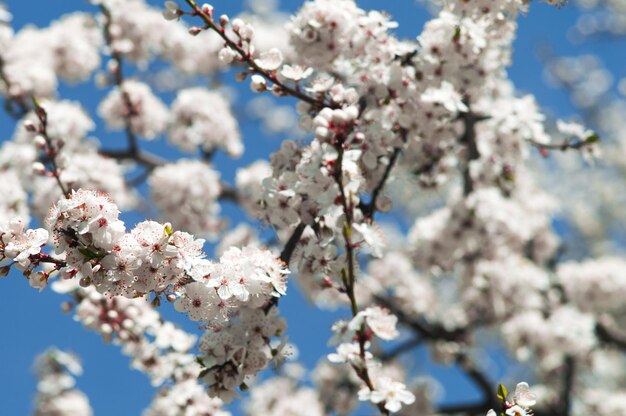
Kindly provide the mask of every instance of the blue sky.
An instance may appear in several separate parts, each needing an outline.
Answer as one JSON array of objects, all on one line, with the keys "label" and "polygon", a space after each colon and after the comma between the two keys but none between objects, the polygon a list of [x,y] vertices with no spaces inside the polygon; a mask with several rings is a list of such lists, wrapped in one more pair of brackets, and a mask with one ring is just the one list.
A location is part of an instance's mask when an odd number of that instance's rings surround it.
[{"label": "blue sky", "polygon": [[[97,415],[137,415],[150,403],[153,390],[144,374],[129,369],[129,360],[120,353],[117,347],[103,344],[99,335],[85,330],[68,315],[62,313],[60,307],[63,297],[48,290],[38,294],[19,274],[12,273],[8,278],[0,280],[3,296],[0,302],[0,380],[0,415],[22,415],[30,413],[35,387],[31,366],[33,358],[51,345],[76,352],[83,359],[85,374],[78,381],[78,385],[89,397]],[[542,80],[543,67],[535,52],[537,46],[547,42],[561,55],[590,52],[602,55],[610,67],[617,68],[624,57],[609,53],[610,46],[590,43],[574,47],[566,40],[566,32],[576,21],[577,11],[573,6],[557,9],[534,1],[530,15],[521,17],[518,38],[515,43],[514,64],[509,71],[519,90],[535,94],[539,103],[551,114],[565,118],[575,112],[564,92],[548,88]],[[290,340],[298,345],[301,361],[310,368],[325,353],[330,325],[338,315],[317,310],[308,304],[292,285],[287,297],[281,300],[281,312],[288,318]],[[7,4],[14,16],[14,24],[17,29],[28,23],[43,26],[63,14],[75,10],[96,10],[85,1],[9,0]],[[381,1],[365,0],[358,3],[365,9],[383,4],[399,23],[398,36],[413,38],[419,34],[427,16],[423,9],[410,0]],[[452,369],[429,364],[425,351],[417,350],[412,360],[422,369],[426,369],[450,387],[441,399],[447,403],[478,396],[469,382]],[[241,166],[265,154],[280,143],[275,139],[259,138],[258,125],[248,122],[242,128],[247,150],[246,155],[234,164],[219,155],[216,163],[227,168],[226,179],[232,176],[233,166]],[[95,117],[96,98],[105,94],[102,90],[93,95],[94,87],[72,87],[62,86],[60,97],[80,100]],[[0,113],[0,141],[11,138],[14,126],[12,120]],[[218,13],[233,13],[242,9],[240,0],[215,3]],[[122,144],[122,134],[106,132],[100,125],[95,135],[109,143]],[[503,357],[496,355],[494,359],[494,374],[499,375]],[[286,10],[294,10],[300,2],[283,0],[281,4]],[[169,148],[156,143],[152,148],[166,155]],[[245,87],[239,97],[240,103],[250,97]],[[166,306],[164,310],[166,317],[179,318]],[[139,219],[131,214],[125,218],[131,224]],[[225,208],[238,219],[242,215]],[[187,323],[185,327],[194,331],[194,326]],[[347,311],[340,311],[339,315],[347,315]]]}]

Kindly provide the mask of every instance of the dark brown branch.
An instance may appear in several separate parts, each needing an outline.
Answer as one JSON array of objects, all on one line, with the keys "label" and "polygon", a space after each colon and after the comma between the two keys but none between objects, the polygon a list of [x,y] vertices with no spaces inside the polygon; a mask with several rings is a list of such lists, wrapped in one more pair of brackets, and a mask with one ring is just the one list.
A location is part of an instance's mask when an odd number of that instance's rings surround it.
[{"label": "dark brown branch", "polygon": [[573,391],[573,387],[575,382],[576,370],[576,363],[574,357],[568,355],[565,359],[563,371],[563,384],[561,394],[561,403],[559,411],[558,416],[570,416],[572,397]]},{"label": "dark brown branch", "polygon": [[491,409],[486,402],[482,401],[479,403],[463,403],[454,405],[450,405],[442,406],[436,410],[436,414],[464,415],[471,416],[483,416]]},{"label": "dark brown branch", "polygon": [[443,341],[465,342],[469,336],[469,328],[465,327],[452,329],[448,329],[439,324],[433,324],[421,319],[415,319],[408,316],[391,300],[381,296],[376,295],[374,298],[375,302],[388,309],[397,317],[400,323],[408,327],[426,340]]},{"label": "dark brown branch", "polygon": [[379,356],[380,361],[384,363],[392,360],[406,352],[410,351],[423,344],[424,340],[420,337],[414,337],[397,346],[389,351],[385,351],[381,354]]},{"label": "dark brown branch", "polygon": [[57,162],[57,158],[59,150],[59,146],[53,142],[48,133],[47,129],[48,125],[47,113],[44,108],[40,106],[36,98],[33,97],[33,103],[35,108],[35,112],[39,120],[39,125],[37,132],[44,138],[46,145],[46,150],[49,157],[49,162],[52,166],[52,170],[51,174],[55,179],[64,196],[65,197],[69,197],[69,190],[62,182],[60,178],[60,170]]},{"label": "dark brown branch", "polygon": [[129,149],[119,150],[103,150],[105,149],[99,151],[100,154],[117,160],[132,160],[150,169],[165,165],[168,161],[152,153],[142,150],[137,150],[134,152]]},{"label": "dark brown branch", "polygon": [[135,155],[139,153],[139,148],[136,136],[132,128],[131,118],[136,115],[136,111],[128,93],[123,88],[124,79],[122,65],[123,67],[123,56],[121,52],[112,47],[113,43],[113,38],[111,30],[112,18],[110,11],[102,4],[100,8],[104,16],[104,35],[106,43],[111,50],[111,58],[115,64],[112,70],[114,84],[119,89],[125,109],[125,115],[124,120],[125,128],[128,144],[128,153]]},{"label": "dark brown branch", "polygon": [[[376,210],[376,203],[378,198],[380,194],[384,188],[392,170],[401,152],[401,148],[394,148],[386,168],[380,181],[376,186],[372,192],[372,196],[370,202],[360,207],[365,217],[372,221],[374,217]],[[404,137],[406,137],[406,132],[403,133]]]},{"label": "dark brown branch", "polygon": [[219,199],[223,201],[229,201],[235,203],[239,203],[240,201],[240,196],[237,191],[238,190],[225,183],[221,184],[222,189],[220,195],[219,194]]},{"label": "dark brown branch", "polygon": [[560,143],[541,143],[531,139],[526,140],[532,145],[543,151],[548,150],[554,150],[565,151],[569,149],[575,150],[579,150],[585,147],[590,146],[599,141],[599,137],[595,135],[591,135],[590,137],[584,140],[576,139],[567,139]]},{"label": "dark brown branch", "polygon": [[306,227],[306,224],[300,223],[294,230],[292,234],[285,245],[280,255],[280,259],[288,266],[296,246],[298,242],[299,242]]},{"label": "dark brown branch", "polygon": [[463,182],[463,192],[466,197],[474,191],[474,183],[470,171],[470,165],[472,161],[480,158],[480,154],[478,148],[476,140],[476,133],[475,124],[486,119],[485,117],[477,115],[470,111],[469,111],[458,116],[464,123],[464,132],[459,141],[466,146],[467,152],[466,160],[462,168]]},{"label": "dark brown branch", "polygon": [[[22,96],[11,95],[11,83],[4,69],[5,65],[5,61],[0,54],[0,80],[5,84],[6,92],[5,104],[5,108],[8,114],[12,117],[16,119],[20,118],[29,111],[29,108],[25,98]],[[18,111],[15,111],[14,104],[18,107]]]},{"label": "dark brown branch", "polygon": [[490,409],[497,409],[499,404],[495,392],[494,385],[474,364],[467,355],[462,353],[457,358],[457,364],[472,381],[476,387],[480,390],[483,397],[482,401],[478,403],[468,403],[441,407],[436,412],[442,414],[453,414],[476,415],[484,416]]},{"label": "dark brown branch", "polygon": [[626,351],[626,333],[621,332],[617,329],[613,327],[615,326],[607,319],[600,319],[596,326],[595,331],[598,339],[604,343],[611,345],[620,349]]}]

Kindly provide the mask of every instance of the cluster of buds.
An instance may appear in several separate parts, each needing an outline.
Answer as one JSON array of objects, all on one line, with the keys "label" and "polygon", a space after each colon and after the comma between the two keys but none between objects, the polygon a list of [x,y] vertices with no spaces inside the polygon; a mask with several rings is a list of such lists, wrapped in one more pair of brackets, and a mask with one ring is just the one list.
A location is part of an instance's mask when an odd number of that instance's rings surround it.
[{"label": "cluster of buds", "polygon": [[[47,128],[47,113],[45,109],[36,98],[33,98],[34,108],[34,112],[37,118],[37,124],[31,120],[25,120],[23,125],[27,132],[32,134],[35,146],[43,152],[41,159],[33,163],[32,169],[35,174],[45,176],[57,178],[59,180],[61,167],[58,158],[60,150],[63,146],[63,142],[59,139],[54,140],[48,135]],[[47,167],[44,161],[50,165]]]}]

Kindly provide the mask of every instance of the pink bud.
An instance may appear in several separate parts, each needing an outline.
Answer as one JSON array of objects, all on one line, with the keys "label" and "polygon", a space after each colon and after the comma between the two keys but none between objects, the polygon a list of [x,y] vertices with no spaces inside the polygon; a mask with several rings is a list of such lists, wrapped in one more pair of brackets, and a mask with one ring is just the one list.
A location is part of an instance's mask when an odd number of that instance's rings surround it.
[{"label": "pink bud", "polygon": [[188,32],[192,35],[195,36],[199,34],[203,29],[199,27],[194,27],[196,26],[189,28]]},{"label": "pink bud", "polygon": [[204,3],[201,8],[202,12],[210,16],[211,18],[213,15],[214,7],[211,5],[207,3]]}]

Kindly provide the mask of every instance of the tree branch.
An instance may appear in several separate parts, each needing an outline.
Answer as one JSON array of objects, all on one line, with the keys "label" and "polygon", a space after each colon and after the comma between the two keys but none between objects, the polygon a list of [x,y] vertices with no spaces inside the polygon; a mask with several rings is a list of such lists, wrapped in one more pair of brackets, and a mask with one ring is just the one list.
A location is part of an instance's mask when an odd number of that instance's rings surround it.
[{"label": "tree branch", "polygon": [[[16,119],[20,118],[29,111],[29,108],[24,97],[17,95],[12,95],[10,89],[11,91],[11,83],[4,69],[5,65],[5,61],[0,54],[0,79],[5,85],[6,91],[5,104],[5,108],[8,114],[12,117]],[[17,105],[19,111],[17,113],[14,109],[13,104]]]},{"label": "tree branch", "polygon": [[601,318],[597,324],[595,330],[596,334],[600,341],[618,348],[626,352],[626,333],[621,332],[613,326],[616,326],[607,318],[605,319]]},{"label": "tree branch", "polygon": [[285,245],[280,255],[280,259],[288,266],[296,246],[298,242],[299,242],[306,227],[306,224],[300,223],[294,230],[292,234]]},{"label": "tree branch", "polygon": [[427,340],[440,341],[444,341],[465,342],[469,335],[469,327],[463,327],[452,329],[448,329],[439,324],[433,324],[421,319],[413,319],[408,316],[391,300],[375,294],[374,298],[375,302],[388,309],[397,317],[400,323],[410,328],[416,333]]},{"label": "tree branch", "polygon": [[476,160],[480,158],[480,154],[477,146],[475,124],[486,119],[484,116],[480,116],[470,111],[460,114],[460,118],[464,123],[465,129],[463,134],[459,139],[460,142],[466,145],[467,153],[468,151],[467,157],[462,169],[463,181],[463,194],[466,196],[470,194],[474,191],[474,183],[470,171],[470,165],[471,161]]},{"label": "tree branch", "polygon": [[[376,203],[378,198],[380,194],[384,188],[392,170],[401,152],[401,148],[394,148],[386,168],[380,181],[376,186],[372,192],[372,196],[370,202],[366,205],[361,204],[360,208],[366,218],[367,218],[371,221],[373,220],[376,209]],[[402,136],[406,137],[406,131],[404,131]]]},{"label": "tree branch", "polygon": [[136,136],[132,128],[131,118],[137,114],[129,95],[123,88],[124,79],[122,65],[123,67],[123,56],[120,51],[112,47],[113,41],[113,36],[111,31],[112,19],[111,12],[103,5],[99,5],[104,17],[104,35],[107,45],[111,50],[111,58],[115,64],[112,70],[113,78],[114,83],[121,93],[125,109],[125,114],[124,118],[125,128],[128,144],[128,152],[132,155],[138,154],[139,148]]},{"label": "tree branch", "polygon": [[280,81],[273,72],[268,72],[257,65],[250,53],[245,51],[238,43],[229,38],[225,31],[224,27],[218,26],[210,15],[204,13],[194,0],[184,0],[192,8],[193,12],[188,13],[193,16],[199,16],[204,21],[205,25],[204,29],[210,29],[217,33],[224,41],[226,45],[238,54],[242,60],[247,63],[253,72],[262,76],[267,80],[279,87],[281,91],[309,104],[318,109],[325,107],[338,108],[337,104],[331,102],[327,102],[323,99],[319,99],[310,96],[302,92],[298,87],[293,88]]},{"label": "tree branch", "polygon": [[419,346],[423,344],[424,340],[420,337],[415,337],[408,340],[394,348],[388,351],[385,351],[381,354],[379,356],[380,361],[384,363],[392,360],[404,353],[410,351]]},{"label": "tree branch", "polygon": [[133,152],[131,149],[117,150],[109,150],[103,149],[98,152],[102,155],[118,160],[131,160],[146,167],[150,170],[168,163],[168,161],[152,153],[138,149]]}]

